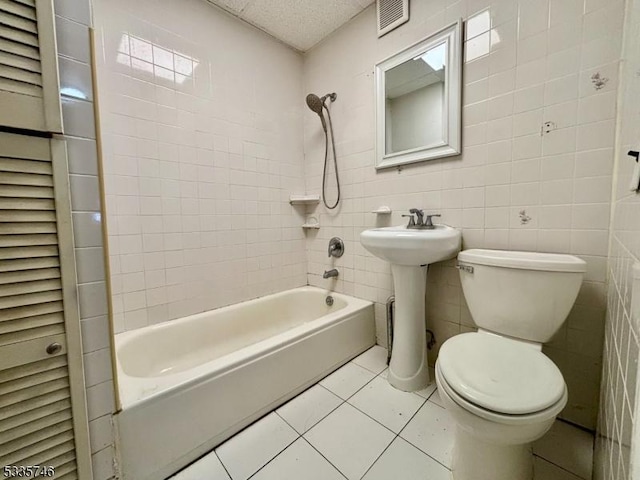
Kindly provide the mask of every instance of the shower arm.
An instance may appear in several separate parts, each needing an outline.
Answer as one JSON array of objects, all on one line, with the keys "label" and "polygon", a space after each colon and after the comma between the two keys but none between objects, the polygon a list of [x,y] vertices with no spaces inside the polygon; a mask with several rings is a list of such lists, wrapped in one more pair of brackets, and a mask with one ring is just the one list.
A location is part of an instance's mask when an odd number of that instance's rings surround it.
[{"label": "shower arm", "polygon": [[327,98],[331,100],[331,102],[335,102],[337,97],[337,95],[334,91],[334,93],[331,93],[327,94],[320,98],[321,101],[324,108],[327,109],[326,102]]}]

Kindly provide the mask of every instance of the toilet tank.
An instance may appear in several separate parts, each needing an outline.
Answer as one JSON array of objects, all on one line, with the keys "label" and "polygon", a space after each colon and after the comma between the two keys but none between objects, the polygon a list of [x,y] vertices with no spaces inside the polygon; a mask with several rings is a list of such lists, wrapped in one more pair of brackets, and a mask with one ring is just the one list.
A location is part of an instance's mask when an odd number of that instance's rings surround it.
[{"label": "toilet tank", "polygon": [[458,261],[463,292],[474,321],[479,328],[516,338],[542,343],[547,342],[563,324],[577,297],[587,265],[583,260],[571,255],[476,249],[459,252]]}]

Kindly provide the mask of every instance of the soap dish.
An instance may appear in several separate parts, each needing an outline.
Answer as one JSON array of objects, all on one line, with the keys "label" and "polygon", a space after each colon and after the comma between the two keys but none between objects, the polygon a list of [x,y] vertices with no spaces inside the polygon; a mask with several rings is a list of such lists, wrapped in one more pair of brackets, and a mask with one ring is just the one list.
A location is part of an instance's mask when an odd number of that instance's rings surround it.
[{"label": "soap dish", "polygon": [[317,218],[313,216],[311,216],[307,218],[305,222],[302,226],[303,229],[318,229],[321,227]]},{"label": "soap dish", "polygon": [[373,213],[381,215],[387,215],[392,213],[392,211],[390,207],[386,206],[381,206],[374,210],[370,213]]},{"label": "soap dish", "polygon": [[295,205],[315,205],[319,203],[320,199],[320,195],[305,195],[291,194],[289,200],[290,204]]}]

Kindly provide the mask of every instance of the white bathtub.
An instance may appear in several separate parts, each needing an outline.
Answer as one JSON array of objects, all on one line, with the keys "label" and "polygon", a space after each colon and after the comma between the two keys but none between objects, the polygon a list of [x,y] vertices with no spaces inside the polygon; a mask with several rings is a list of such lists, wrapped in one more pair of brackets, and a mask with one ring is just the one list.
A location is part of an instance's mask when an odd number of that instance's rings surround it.
[{"label": "white bathtub", "polygon": [[302,287],[173,321],[117,335],[115,341],[118,376],[122,409],[115,417],[120,470],[124,480],[162,480],[191,462],[266,413],[277,407],[375,343],[373,307],[372,303],[333,292],[334,306],[326,306],[327,291],[312,287]]}]

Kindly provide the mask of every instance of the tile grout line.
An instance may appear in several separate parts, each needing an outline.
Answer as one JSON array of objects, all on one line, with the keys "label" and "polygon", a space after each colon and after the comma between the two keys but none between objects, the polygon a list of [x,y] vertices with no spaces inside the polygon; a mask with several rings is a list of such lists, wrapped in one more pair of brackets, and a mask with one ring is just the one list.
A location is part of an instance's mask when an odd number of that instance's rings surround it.
[{"label": "tile grout line", "polygon": [[360,480],[364,479],[368,473],[378,461],[390,447],[396,440],[397,439],[399,435],[397,433],[396,435],[392,440],[383,450],[373,461],[365,471],[361,477],[360,476]]},{"label": "tile grout line", "polygon": [[[295,439],[262,466],[250,476],[248,480],[252,478],[280,455],[293,445],[297,440],[302,439],[309,445],[339,473],[343,477],[348,480],[346,476],[330,461],[307,440],[304,436],[305,433],[309,431],[343,404],[347,402],[318,383],[314,385],[319,385],[326,390],[334,395],[341,400],[341,403],[334,408],[319,420],[301,434],[283,417],[276,410],[272,411],[295,431],[297,435]],[[294,397],[293,400],[298,397]],[[314,387],[310,387],[309,389]]]},{"label": "tile grout line", "polygon": [[[350,396],[342,403],[347,403],[354,408],[395,435],[391,442],[385,448],[376,458],[371,464],[360,479],[362,479],[390,446],[395,440],[399,437],[430,458],[442,466],[449,471],[451,471],[451,469],[403,437],[400,436],[402,432],[429,400],[437,390],[437,386],[426,398],[414,393],[414,395],[424,400],[418,408],[398,433],[395,432],[384,425],[377,420],[361,410],[356,406],[352,404],[348,401],[377,377],[381,377],[384,372],[388,370],[388,366],[381,371]],[[444,408],[432,401],[431,403],[440,408]],[[363,367],[364,368],[370,372],[372,371]]]},{"label": "tile grout line", "polygon": [[[361,478],[362,479],[366,474],[395,440],[399,437],[430,458],[442,466],[449,471],[451,471],[451,469],[403,437],[400,436],[402,432],[434,394],[437,390],[437,386],[426,398],[416,394],[415,395],[424,400],[420,406],[398,433],[395,432],[355,406],[348,401],[363,389],[377,377],[381,377],[384,372],[388,370],[386,366],[381,372],[376,375],[345,400],[343,402],[354,408],[395,435],[393,439],[377,457],[365,472]],[[359,365],[352,360],[350,363],[352,363],[372,373],[376,373]],[[431,401],[431,403],[440,408],[446,410],[435,402]],[[337,394],[328,388],[323,386],[326,389],[332,393]],[[335,408],[338,409],[342,404]],[[314,426],[318,424],[318,421]]]},{"label": "tile grout line", "polygon": [[[293,398],[283,405],[283,406],[299,397],[301,395],[317,385],[321,387],[341,400],[339,404],[301,434],[281,415],[277,411],[281,406],[271,412],[275,414],[297,434],[296,438],[270,459],[256,471],[250,475],[247,480],[251,479],[267,466],[269,464],[301,438],[317,451],[307,440],[303,434],[310,430],[343,404],[347,402],[330,390],[320,384],[320,382],[318,382]],[[329,462],[344,478],[344,474],[318,451],[319,454]],[[231,480],[235,480],[234,478],[230,476]]]},{"label": "tile grout line", "polygon": [[[326,387],[319,382],[317,384],[340,399],[341,403],[324,416],[308,429],[300,436],[306,442],[340,473],[343,477],[348,478],[343,472],[320,452],[304,435],[325,419],[332,413],[343,405],[347,404],[386,429],[392,432],[395,436],[389,444],[385,448],[375,459],[360,478],[363,478],[380,457],[389,447],[397,437],[398,435],[387,427],[376,420],[347,401],[359,392],[388,369],[388,367],[383,368],[383,370],[376,374],[375,372],[352,361],[347,363],[351,363],[375,375],[346,399],[342,399],[337,393]],[[419,407],[421,408],[424,403]]]},{"label": "tile grout line", "polygon": [[574,472],[571,471],[566,468],[561,466],[546,458],[540,455],[533,453],[532,452],[533,457],[535,457],[539,458],[565,472],[566,472],[575,477],[581,480],[588,480]]},{"label": "tile grout line", "polygon": [[401,438],[409,444],[433,460],[442,466],[450,472],[453,470],[434,457],[417,446],[407,439],[401,436],[402,433],[417,414],[428,402],[446,411],[446,410],[435,402],[430,400],[437,390],[437,386],[431,393],[425,400],[425,401],[400,431],[397,436]]},{"label": "tile grout line", "polygon": [[296,430],[294,426],[289,423],[285,418],[276,411],[274,411],[282,420],[301,436],[303,436],[331,414],[336,410],[344,403],[347,402],[341,399],[340,398],[341,402],[337,406],[333,408],[327,413],[314,423],[302,433],[300,433]]},{"label": "tile grout line", "polygon": [[405,438],[400,436],[400,434],[398,434],[399,437],[428,457],[440,465],[444,468],[449,471],[452,471],[452,469],[431,455],[425,452],[419,447],[414,444],[409,440]]},{"label": "tile grout line", "polygon": [[[214,448],[212,452],[214,452],[213,453],[220,463],[225,471],[227,475],[230,480],[233,480],[233,478],[231,474],[228,470],[224,463],[217,453],[216,449]],[[202,457],[200,458],[205,458],[206,456],[206,455]]]},{"label": "tile grout line", "polygon": [[[247,477],[247,480],[253,478],[256,474],[262,470],[282,453],[286,450],[302,436],[298,435],[295,439],[288,443],[271,458],[254,472]],[[230,480],[236,480],[232,476]],[[297,434],[297,431],[291,427]]]},{"label": "tile grout line", "polygon": [[[389,430],[388,428],[359,409],[347,401],[350,399],[363,389],[376,378],[386,371],[388,367],[383,368],[383,370],[377,374],[369,369],[358,364],[352,360],[349,362],[375,375],[346,399],[344,399],[328,388],[322,385],[321,386],[341,399],[343,402],[330,412],[331,413],[343,405],[347,404],[358,411],[385,428]],[[326,460],[344,477],[347,478],[345,474],[332,463],[307,439],[303,436],[304,440]],[[385,447],[382,453],[375,458],[375,459],[360,478],[363,478],[369,470],[382,454],[391,444],[395,438]],[[305,434],[313,428],[312,427],[306,431]],[[324,420],[329,414],[322,418]],[[320,421],[313,425],[315,427]]]},{"label": "tile grout line", "polygon": [[335,465],[328,459],[308,440],[302,435],[301,438],[314,450],[324,459],[342,476],[346,479],[348,480],[348,477]]},{"label": "tile grout line", "polygon": [[[376,463],[395,441],[399,438],[411,445],[419,451],[428,457],[435,461],[449,471],[451,471],[450,469],[418,447],[414,445],[409,441],[403,437],[400,436],[402,432],[429,400],[434,393],[437,389],[436,387],[427,398],[416,395],[424,400],[420,406],[409,419],[406,423],[400,430],[398,433],[392,431],[395,435],[391,442],[384,449],[376,458],[371,464],[360,479],[362,480],[371,469]],[[386,368],[380,375],[385,372]],[[360,411],[357,407],[353,407]],[[368,416],[365,412],[361,412],[363,413]],[[374,418],[373,420],[377,422]]]}]

